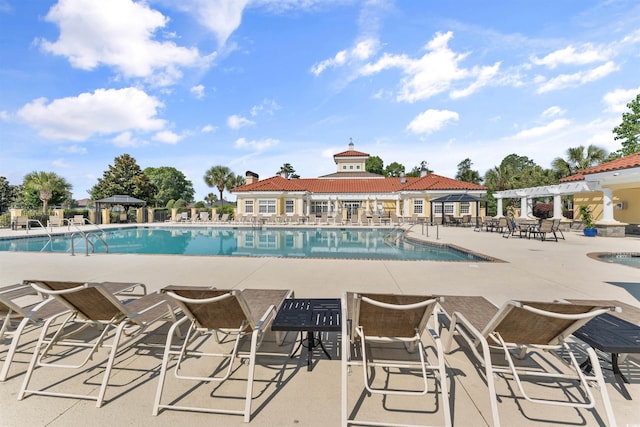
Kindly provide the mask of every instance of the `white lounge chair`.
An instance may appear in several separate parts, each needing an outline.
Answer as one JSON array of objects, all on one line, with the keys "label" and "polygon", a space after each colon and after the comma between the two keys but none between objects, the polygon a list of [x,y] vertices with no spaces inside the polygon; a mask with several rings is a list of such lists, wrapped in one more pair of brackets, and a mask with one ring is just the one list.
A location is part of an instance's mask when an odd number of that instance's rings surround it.
[{"label": "white lounge chair", "polygon": [[[446,427],[451,425],[451,417],[443,348],[438,331],[439,327],[436,312],[436,308],[439,298],[430,296],[346,293],[343,298],[342,357],[342,427],[352,424],[396,426],[407,425],[393,422],[379,422],[356,419],[356,414],[348,415],[352,410],[349,406],[348,376],[352,366],[361,365],[363,370],[364,387],[369,394],[418,396],[437,395],[438,386],[429,390],[428,371],[434,372],[439,385],[441,406],[436,403],[436,408],[440,406]],[[420,385],[412,389],[399,389],[372,385],[375,372],[389,380],[395,370],[414,373],[415,377],[420,378]],[[385,360],[369,349],[373,344],[384,346],[403,344],[408,352],[395,352]],[[427,328],[437,360],[430,364],[426,358],[426,349],[422,337]],[[431,317],[433,323],[431,327],[427,326]],[[422,408],[408,411],[431,410]]]},{"label": "white lounge chair", "polygon": [[[586,305],[546,302],[530,302],[508,301],[499,309],[482,297],[446,296],[440,306],[451,318],[450,331],[445,346],[447,352],[451,351],[454,334],[459,335],[468,345],[471,352],[483,366],[485,371],[494,426],[499,426],[498,396],[495,383],[496,375],[512,378],[522,397],[529,402],[568,407],[588,409],[596,407],[589,382],[595,382],[600,392],[608,424],[614,427],[615,419],[598,359],[595,352],[591,347],[584,345],[584,352],[588,355],[595,373],[591,376],[584,374],[574,354],[575,349],[568,345],[572,333],[594,317],[613,308],[596,305]],[[583,394],[564,391],[568,399],[551,398],[547,395],[531,397],[522,383],[536,379],[543,381],[570,381]],[[530,356],[540,352],[550,355],[546,360],[550,367],[535,362]],[[525,367],[518,366],[515,359],[527,359],[531,363]],[[565,355],[565,359],[558,359],[559,351]],[[492,358],[492,350],[501,355]],[[568,385],[563,383],[560,387],[566,390]],[[562,363],[552,364],[553,359]],[[585,399],[578,399],[581,394]]]},{"label": "white lounge chair", "polygon": [[[178,303],[186,315],[172,326],[168,333],[152,414],[156,416],[161,408],[166,409],[243,415],[245,423],[250,421],[254,372],[258,347],[283,301],[292,295],[291,290],[222,290],[200,287],[172,286],[162,290]],[[196,382],[223,382],[232,377],[235,357],[248,359],[248,377],[243,409],[239,410],[227,408],[182,406],[176,403],[186,397],[172,398],[172,403],[162,403],[169,360],[177,356],[174,373],[176,379]],[[203,341],[213,336],[218,343],[218,332],[235,337],[235,343],[230,353],[211,353],[200,350]],[[211,376],[203,376],[195,373],[187,374],[182,372],[185,359],[196,358],[209,363],[213,359],[219,359],[220,363]],[[191,324],[182,344],[175,349],[173,342],[179,327],[187,322]],[[240,340],[244,337],[250,337],[251,341],[249,354],[240,353],[239,348]]]}]

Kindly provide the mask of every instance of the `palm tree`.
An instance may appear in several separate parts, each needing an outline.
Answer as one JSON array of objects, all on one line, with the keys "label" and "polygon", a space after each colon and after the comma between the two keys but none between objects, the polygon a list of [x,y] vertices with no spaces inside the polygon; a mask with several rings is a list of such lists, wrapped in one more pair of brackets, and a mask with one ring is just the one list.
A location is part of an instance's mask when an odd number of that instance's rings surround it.
[{"label": "palm tree", "polygon": [[560,158],[555,158],[552,162],[552,167],[558,178],[563,178],[567,176],[573,175],[592,166],[600,164],[606,159],[607,155],[606,151],[599,147],[590,144],[586,149],[586,153],[584,145],[572,148],[568,148],[566,152],[566,159]]},{"label": "palm tree", "polygon": [[52,199],[54,192],[60,194],[66,193],[70,191],[72,187],[65,179],[52,172],[47,172],[41,171],[27,174],[24,179],[24,187],[38,191],[40,200],[43,202],[43,213],[48,212],[48,202]]},{"label": "palm tree", "polygon": [[209,192],[205,198],[205,201],[212,207],[214,203],[218,200],[218,197],[214,194]]},{"label": "palm tree", "polygon": [[240,175],[236,175],[234,179],[231,182],[231,184],[228,190],[235,189],[233,188],[239,187],[246,184],[246,181],[244,177]]},{"label": "palm tree", "polygon": [[226,166],[219,165],[211,168],[205,173],[204,180],[206,184],[210,187],[215,187],[218,189],[220,196],[220,205],[222,206],[224,202],[223,199],[223,191],[231,186],[235,179],[235,174]]}]

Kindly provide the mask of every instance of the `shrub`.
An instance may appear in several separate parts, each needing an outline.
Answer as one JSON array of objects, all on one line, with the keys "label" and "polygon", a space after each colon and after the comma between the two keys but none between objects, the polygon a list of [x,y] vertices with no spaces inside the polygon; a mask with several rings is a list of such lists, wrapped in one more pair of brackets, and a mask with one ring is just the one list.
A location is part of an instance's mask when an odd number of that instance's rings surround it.
[{"label": "shrub", "polygon": [[533,215],[538,218],[549,218],[553,217],[553,204],[549,203],[536,203],[533,207]]}]

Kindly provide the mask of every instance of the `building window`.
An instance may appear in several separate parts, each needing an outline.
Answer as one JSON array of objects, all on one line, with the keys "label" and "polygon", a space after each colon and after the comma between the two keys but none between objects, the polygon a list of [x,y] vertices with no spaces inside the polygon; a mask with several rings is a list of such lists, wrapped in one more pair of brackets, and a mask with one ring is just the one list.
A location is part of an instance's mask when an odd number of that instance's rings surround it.
[{"label": "building window", "polygon": [[455,207],[453,203],[445,203],[444,207],[445,211],[444,213],[447,214],[453,215],[455,211]]},{"label": "building window", "polygon": [[326,201],[312,201],[310,206],[311,210],[311,214],[317,214],[328,213],[328,202]]},{"label": "building window", "polygon": [[289,200],[285,200],[285,213],[288,214],[293,214],[295,209],[295,201],[291,199]]},{"label": "building window", "polygon": [[342,167],[343,170],[346,170],[347,168],[346,164],[345,166],[344,164]]},{"label": "building window", "polygon": [[358,169],[360,169],[360,165],[356,165],[356,169],[360,170]]},{"label": "building window", "polygon": [[245,210],[244,208],[245,214],[253,214],[254,210],[254,201],[252,200],[245,200]]},{"label": "building window", "polygon": [[423,214],[424,212],[424,201],[421,199],[414,199],[413,204],[413,210],[414,214]]},{"label": "building window", "polygon": [[351,166],[350,164],[349,169],[353,169],[354,168],[352,164]]},{"label": "building window", "polygon": [[261,214],[275,214],[276,212],[276,200],[274,199],[261,199],[263,200],[258,200],[258,213]]},{"label": "building window", "polygon": [[460,214],[462,215],[466,215],[470,214],[470,203],[468,202],[461,202],[460,205]]}]

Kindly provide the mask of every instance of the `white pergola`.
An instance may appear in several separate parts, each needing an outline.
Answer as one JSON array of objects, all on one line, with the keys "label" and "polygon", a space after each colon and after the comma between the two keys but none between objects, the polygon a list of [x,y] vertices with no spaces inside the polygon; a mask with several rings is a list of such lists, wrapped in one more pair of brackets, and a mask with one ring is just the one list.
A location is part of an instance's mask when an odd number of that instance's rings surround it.
[{"label": "white pergola", "polygon": [[561,201],[561,196],[587,192],[601,191],[603,195],[603,216],[599,223],[608,223],[615,224],[620,223],[614,219],[613,189],[609,187],[632,184],[640,185],[640,167],[589,174],[585,175],[584,179],[579,181],[562,183],[554,185],[508,190],[496,192],[494,196],[497,200],[497,207],[498,217],[503,216],[502,200],[506,198],[521,198],[521,209],[520,218],[532,217],[533,199],[541,197],[553,197],[554,203],[553,219],[563,219]]}]

